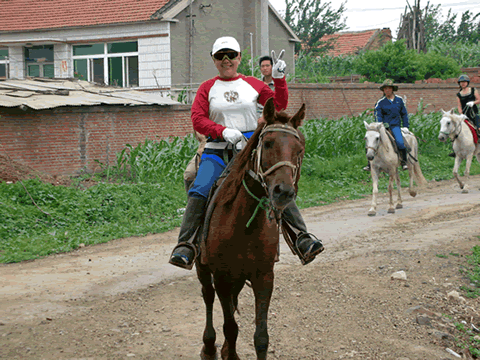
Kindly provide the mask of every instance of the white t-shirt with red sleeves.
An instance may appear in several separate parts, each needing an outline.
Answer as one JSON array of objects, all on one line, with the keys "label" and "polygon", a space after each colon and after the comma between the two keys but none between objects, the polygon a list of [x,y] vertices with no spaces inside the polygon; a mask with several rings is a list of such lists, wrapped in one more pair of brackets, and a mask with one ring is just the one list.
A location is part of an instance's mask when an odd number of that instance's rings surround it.
[{"label": "white t-shirt with red sleeves", "polygon": [[197,92],[192,108],[192,120],[194,129],[200,133],[213,138],[221,137],[223,131],[226,127],[236,129],[242,132],[253,131],[257,128],[257,102],[263,106],[269,97],[273,97],[275,106],[278,111],[285,109],[288,103],[288,91],[285,79],[275,79],[275,92],[270,89],[270,87],[257,78],[240,75],[232,79],[222,79],[218,76],[202,83]]}]

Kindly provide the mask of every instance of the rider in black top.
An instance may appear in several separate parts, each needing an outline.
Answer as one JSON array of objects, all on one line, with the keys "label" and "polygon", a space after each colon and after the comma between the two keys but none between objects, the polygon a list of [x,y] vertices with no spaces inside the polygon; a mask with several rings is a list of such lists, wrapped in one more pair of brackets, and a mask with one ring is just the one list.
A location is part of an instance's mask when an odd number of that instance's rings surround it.
[{"label": "rider in black top", "polygon": [[479,128],[479,114],[478,104],[480,104],[480,95],[478,91],[474,88],[468,87],[470,80],[467,75],[461,75],[458,80],[458,83],[460,87],[460,90],[457,94],[458,109],[459,113],[467,116],[470,121],[474,124],[477,129]]}]

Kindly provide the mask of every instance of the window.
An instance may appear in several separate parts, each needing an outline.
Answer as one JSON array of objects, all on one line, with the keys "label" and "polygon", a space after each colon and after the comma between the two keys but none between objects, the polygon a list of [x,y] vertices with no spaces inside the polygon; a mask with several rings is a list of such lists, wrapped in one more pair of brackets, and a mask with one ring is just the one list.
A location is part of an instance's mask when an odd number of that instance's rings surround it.
[{"label": "window", "polygon": [[1,49],[0,47],[0,78],[7,77],[8,71],[8,49]]},{"label": "window", "polygon": [[138,66],[138,41],[132,41],[130,42],[122,42],[81,45],[73,45],[73,51],[74,69],[75,77],[84,80],[97,83],[123,87],[135,87],[139,86]]},{"label": "window", "polygon": [[25,47],[25,52],[24,54],[25,58],[26,70],[27,76],[32,77],[54,78],[54,49],[53,45],[41,45],[39,46]]}]

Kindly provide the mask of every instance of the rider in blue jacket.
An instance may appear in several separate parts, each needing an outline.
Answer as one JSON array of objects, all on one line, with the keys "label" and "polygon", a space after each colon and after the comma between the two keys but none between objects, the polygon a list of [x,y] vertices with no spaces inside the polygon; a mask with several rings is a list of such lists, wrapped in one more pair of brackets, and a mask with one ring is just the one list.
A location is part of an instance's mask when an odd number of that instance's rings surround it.
[{"label": "rider in blue jacket", "polygon": [[408,114],[403,99],[400,97],[395,95],[394,92],[398,90],[398,86],[394,85],[392,80],[386,79],[380,88],[384,94],[382,98],[378,100],[375,106],[375,115],[377,122],[383,122],[386,128],[390,128],[394,136],[398,148],[401,154],[401,164],[403,170],[407,170],[407,153],[402,134],[401,127],[409,128],[409,123]]}]

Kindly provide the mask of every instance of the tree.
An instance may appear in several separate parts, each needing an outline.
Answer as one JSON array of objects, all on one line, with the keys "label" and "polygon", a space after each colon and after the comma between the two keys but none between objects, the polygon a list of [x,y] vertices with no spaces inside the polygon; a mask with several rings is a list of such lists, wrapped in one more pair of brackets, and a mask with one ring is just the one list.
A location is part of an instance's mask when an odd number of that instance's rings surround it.
[{"label": "tree", "polygon": [[345,10],[345,2],[341,4],[337,11],[331,8],[331,2],[326,2],[322,4],[322,0],[286,0],[286,7],[285,20],[303,43],[296,45],[296,53],[303,49],[308,53],[319,55],[327,52],[334,47],[335,38],[328,41],[319,40],[326,35],[331,35],[346,28],[345,20],[342,16]]}]

